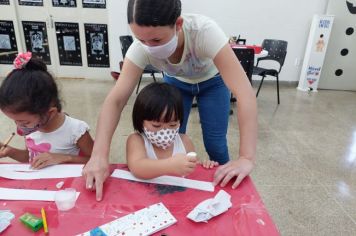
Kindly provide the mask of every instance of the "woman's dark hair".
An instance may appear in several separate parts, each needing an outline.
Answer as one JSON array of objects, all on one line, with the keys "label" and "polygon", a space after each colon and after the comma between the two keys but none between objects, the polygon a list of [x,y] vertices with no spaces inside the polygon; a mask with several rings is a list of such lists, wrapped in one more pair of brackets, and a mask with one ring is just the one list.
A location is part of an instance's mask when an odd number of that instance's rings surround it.
[{"label": "woman's dark hair", "polygon": [[146,86],[141,91],[138,95],[134,104],[132,115],[133,125],[135,130],[143,134],[143,124],[144,120],[153,121],[160,121],[169,122],[173,120],[179,120],[180,124],[182,123],[183,119],[183,101],[182,96],[179,90],[173,86],[166,83],[155,82]]},{"label": "woman's dark hair", "polygon": [[43,115],[54,105],[60,112],[62,108],[58,93],[58,89],[55,81],[51,74],[48,73],[46,65],[39,59],[35,58],[31,58],[29,62],[21,69],[15,69],[7,75],[0,87],[0,110],[7,110],[14,113],[27,112],[33,114]]},{"label": "woman's dark hair", "polygon": [[128,22],[129,24],[134,23],[141,26],[173,26],[176,22],[177,18],[181,15],[181,0],[129,0],[128,5],[127,12]]}]

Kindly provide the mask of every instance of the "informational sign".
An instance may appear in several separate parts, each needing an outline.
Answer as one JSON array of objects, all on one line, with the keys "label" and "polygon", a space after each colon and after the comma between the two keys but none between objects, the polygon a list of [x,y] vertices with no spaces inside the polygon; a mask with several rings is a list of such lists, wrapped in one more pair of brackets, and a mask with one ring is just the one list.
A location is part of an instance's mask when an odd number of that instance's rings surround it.
[{"label": "informational sign", "polygon": [[19,5],[34,6],[43,6],[43,0],[19,0]]},{"label": "informational sign", "polygon": [[88,67],[110,67],[109,58],[108,36],[107,29],[107,24],[84,24],[85,29],[86,45],[87,51]]},{"label": "informational sign", "polygon": [[47,65],[51,65],[50,53],[49,49],[47,32],[46,27],[46,23],[44,22],[22,21],[22,22],[24,33],[26,48],[27,51],[31,51],[36,57],[38,57],[44,61]]},{"label": "informational sign", "polygon": [[326,15],[314,15],[310,31],[309,36],[308,42],[305,54],[299,82],[298,89],[304,91],[317,91],[317,87],[319,82],[320,76],[324,61],[326,51],[332,27],[334,18],[334,16]]},{"label": "informational sign", "polygon": [[12,64],[18,52],[18,48],[17,46],[15,33],[14,26],[12,21],[0,21],[0,64]]},{"label": "informational sign", "polygon": [[76,0],[52,0],[53,7],[76,7]]},{"label": "informational sign", "polygon": [[10,5],[9,0],[0,0],[0,5]]},{"label": "informational sign", "polygon": [[78,23],[55,22],[55,26],[57,37],[57,41],[59,57],[60,65],[78,66],[82,66],[82,62],[81,49],[79,31],[79,27]]},{"label": "informational sign", "polygon": [[106,8],[106,0],[82,0],[83,9],[84,8]]}]

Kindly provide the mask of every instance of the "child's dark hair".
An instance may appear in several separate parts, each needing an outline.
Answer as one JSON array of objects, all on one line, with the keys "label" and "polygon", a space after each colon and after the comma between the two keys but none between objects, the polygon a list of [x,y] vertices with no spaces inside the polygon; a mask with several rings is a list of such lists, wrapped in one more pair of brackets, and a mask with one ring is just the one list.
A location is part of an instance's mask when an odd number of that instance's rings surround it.
[{"label": "child's dark hair", "polygon": [[1,85],[0,90],[0,110],[7,110],[14,113],[27,112],[33,114],[43,115],[53,106],[57,107],[58,111],[61,111],[62,107],[58,94],[58,89],[53,77],[47,70],[47,66],[39,59],[35,58],[31,58],[27,64],[21,69],[15,69],[9,73]]},{"label": "child's dark hair", "polygon": [[[158,121],[169,122],[173,120],[178,121],[182,124],[183,118],[183,101],[182,96],[179,90],[173,86],[166,83],[155,82],[146,86],[141,91],[138,95],[134,104],[132,115],[133,125],[135,130],[143,134],[143,124],[144,120],[153,121]],[[161,116],[164,114],[164,117]]]},{"label": "child's dark hair", "polygon": [[176,22],[177,18],[181,15],[181,0],[129,0],[127,10],[128,24],[135,23],[141,26],[173,26]]}]

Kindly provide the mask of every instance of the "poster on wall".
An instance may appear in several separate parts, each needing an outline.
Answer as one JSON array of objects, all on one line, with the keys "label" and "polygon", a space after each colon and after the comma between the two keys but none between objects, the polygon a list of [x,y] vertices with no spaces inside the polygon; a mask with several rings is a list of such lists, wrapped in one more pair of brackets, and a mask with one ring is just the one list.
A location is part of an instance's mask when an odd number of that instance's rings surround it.
[{"label": "poster on wall", "polygon": [[106,8],[106,0],[83,0],[82,2],[83,8]]},{"label": "poster on wall", "polygon": [[76,7],[76,0],[52,0],[52,3],[53,7]]},{"label": "poster on wall", "polygon": [[43,0],[19,0],[19,5],[32,6],[43,6]]},{"label": "poster on wall", "polygon": [[44,64],[50,65],[51,63],[49,48],[48,41],[46,26],[46,23],[44,22],[22,21],[23,28],[25,40],[26,48],[27,51],[31,51],[35,56],[40,58],[41,59],[46,63]]},{"label": "poster on wall", "polygon": [[88,67],[110,67],[109,58],[108,37],[107,28],[107,24],[84,24],[85,29],[86,45],[87,51]]},{"label": "poster on wall", "polygon": [[59,57],[60,65],[78,66],[82,66],[81,48],[80,44],[79,27],[78,23],[55,22],[55,26],[56,32]]},{"label": "poster on wall", "polygon": [[309,35],[308,43],[306,49],[304,60],[301,72],[300,81],[299,79],[298,89],[304,91],[312,91],[316,92],[320,77],[323,65],[327,47],[333,23],[334,16],[326,15],[314,15]]},{"label": "poster on wall", "polygon": [[12,64],[18,52],[18,48],[17,48],[15,32],[13,22],[11,21],[0,21],[0,64]]},{"label": "poster on wall", "polygon": [[10,5],[9,0],[0,0],[0,5]]}]

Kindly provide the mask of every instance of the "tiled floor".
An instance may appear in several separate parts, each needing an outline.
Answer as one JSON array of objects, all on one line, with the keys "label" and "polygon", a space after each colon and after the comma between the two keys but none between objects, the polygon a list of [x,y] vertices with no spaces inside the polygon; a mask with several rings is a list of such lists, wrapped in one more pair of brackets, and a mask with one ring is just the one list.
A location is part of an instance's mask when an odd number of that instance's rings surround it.
[{"label": "tiled floor", "polygon": [[[252,178],[268,210],[279,228],[282,235],[356,235],[356,93],[339,91],[320,91],[316,93],[304,93],[296,90],[294,86],[281,86],[281,103],[278,107],[274,86],[266,85],[262,89],[258,98],[259,118],[259,131],[257,161],[257,165],[252,174]],[[74,117],[85,120],[92,128],[91,132],[94,137],[96,122],[101,104],[114,82],[110,81],[76,80],[62,80],[58,82],[61,89],[65,111]],[[127,135],[132,132],[131,115],[132,104],[136,96],[132,95],[122,115],[120,123],[112,142],[110,160],[114,162],[125,162],[125,144]],[[191,113],[188,129],[188,133],[192,138],[200,157],[205,155],[197,110],[193,109]],[[238,133],[236,113],[236,108],[233,108],[235,115],[230,117],[230,123],[228,137],[231,157],[235,157],[238,152]],[[0,115],[1,128],[0,140],[4,140],[9,133],[14,129],[14,124],[5,117]],[[17,136],[11,144],[19,147],[23,146],[23,140]],[[144,81],[151,82],[150,78]]]}]

